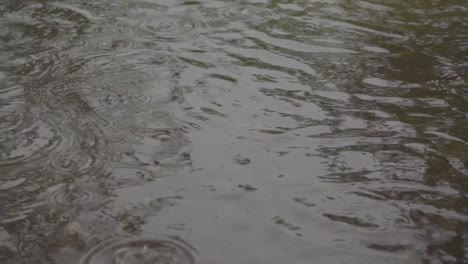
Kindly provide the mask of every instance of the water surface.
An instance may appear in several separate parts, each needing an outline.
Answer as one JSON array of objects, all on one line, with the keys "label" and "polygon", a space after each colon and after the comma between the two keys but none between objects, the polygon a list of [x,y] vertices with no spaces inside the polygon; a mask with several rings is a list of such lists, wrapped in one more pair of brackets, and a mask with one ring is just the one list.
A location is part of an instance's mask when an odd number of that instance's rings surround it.
[{"label": "water surface", "polygon": [[363,0],[247,0],[243,1],[87,0],[3,0],[0,4],[0,262],[6,264],[29,263],[154,263],[179,264],[202,263],[317,263],[324,264],[355,263],[468,263],[468,2],[464,0]]}]

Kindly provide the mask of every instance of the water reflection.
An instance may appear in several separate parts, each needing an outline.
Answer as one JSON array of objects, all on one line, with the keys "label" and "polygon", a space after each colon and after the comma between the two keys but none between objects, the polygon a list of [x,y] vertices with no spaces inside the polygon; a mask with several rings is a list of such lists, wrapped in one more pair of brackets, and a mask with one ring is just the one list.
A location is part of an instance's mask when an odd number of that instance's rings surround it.
[{"label": "water reflection", "polygon": [[[463,0],[431,1],[357,1],[337,0],[295,1],[263,0],[231,2],[210,0],[196,1],[81,1],[3,1],[0,6],[0,263],[227,263],[311,263],[361,263],[372,259],[379,263],[464,263],[468,257],[468,155],[468,62],[467,2]],[[198,248],[199,254],[186,242],[174,237],[182,237]]]}]

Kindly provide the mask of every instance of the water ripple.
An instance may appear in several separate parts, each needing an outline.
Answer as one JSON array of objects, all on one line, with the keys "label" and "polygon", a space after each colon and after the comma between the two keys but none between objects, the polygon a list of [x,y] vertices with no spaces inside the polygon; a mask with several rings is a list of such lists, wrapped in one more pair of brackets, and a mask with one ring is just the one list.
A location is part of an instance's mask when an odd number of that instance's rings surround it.
[{"label": "water ripple", "polygon": [[140,91],[142,92],[134,91],[131,92],[109,91],[104,92],[100,95],[96,96],[92,99],[95,103],[96,109],[104,110],[108,110],[126,107],[129,111],[135,108],[141,109],[147,107],[151,105],[155,105],[169,102],[172,97],[172,87],[163,87],[165,85],[155,86],[155,87],[148,91]]},{"label": "water ripple", "polygon": [[60,184],[49,188],[44,196],[48,204],[52,206],[56,206],[67,207],[67,208],[81,206],[97,208],[102,205],[106,201],[105,197],[96,190],[95,191],[95,187],[82,184]]},{"label": "water ripple", "polygon": [[79,95],[82,90],[91,88],[93,86],[89,82],[79,79],[67,79],[65,80],[60,80],[53,82],[46,82],[44,83],[38,82],[28,85],[25,92],[28,97],[38,104],[43,104],[51,106],[56,105],[62,105],[64,97],[71,97],[78,100]]},{"label": "water ripple", "polygon": [[74,39],[66,39],[59,41],[55,42],[55,47],[59,49],[84,48],[88,48],[105,51],[130,50],[143,48],[152,44],[149,42],[140,41],[137,39],[133,39],[129,37],[109,37],[98,37]]},{"label": "water ripple", "polygon": [[16,118],[8,118],[9,124],[6,129],[3,130],[0,136],[0,144],[3,150],[0,154],[0,166],[17,166],[33,160],[48,156],[59,148],[69,144],[74,134],[68,134],[64,137],[64,133],[58,125],[50,120],[46,119],[39,119],[28,117],[24,115],[17,115]]},{"label": "water ripple", "polygon": [[176,239],[168,237],[166,238],[141,238],[119,239],[107,241],[99,245],[92,249],[80,260],[79,264],[112,264],[110,263],[119,264],[153,263],[178,264],[191,264],[195,263],[194,250],[185,242],[178,238]]},{"label": "water ripple", "polygon": [[154,16],[143,19],[139,19],[137,24],[136,29],[147,35],[152,39],[164,40],[169,41],[174,41],[189,38],[195,34],[197,29],[201,27],[200,22],[186,15],[157,15],[159,16]]},{"label": "water ripple", "polygon": [[70,177],[70,175],[81,176],[89,176],[98,177],[104,174],[106,170],[106,164],[103,162],[102,157],[97,157],[94,155],[82,152],[76,151],[69,153],[58,153],[49,157],[48,161],[45,165],[44,168],[52,174],[55,175],[62,175],[66,177]]},{"label": "water ripple", "polygon": [[267,21],[275,17],[274,13],[269,9],[265,7],[253,5],[243,4],[231,4],[213,8],[208,8],[202,11],[206,12],[206,17],[211,25],[218,26],[231,22],[240,21],[252,23],[258,23]]},{"label": "water ripple", "polygon": [[204,86],[194,87],[196,94],[208,101],[212,101],[217,99],[229,93],[229,89],[219,86],[203,85]]},{"label": "water ripple", "polygon": [[101,0],[97,1],[75,0],[2,0],[0,10],[0,263],[116,263],[195,263],[195,250],[178,239],[157,235],[139,236],[151,229],[190,237],[200,245],[202,263],[223,263],[227,258],[239,263],[340,263],[361,263],[373,258],[375,263],[463,263],[467,257],[468,182],[467,177],[468,66],[466,62],[468,15],[465,0],[428,1],[380,0],[316,0],[312,1],[226,0]]}]

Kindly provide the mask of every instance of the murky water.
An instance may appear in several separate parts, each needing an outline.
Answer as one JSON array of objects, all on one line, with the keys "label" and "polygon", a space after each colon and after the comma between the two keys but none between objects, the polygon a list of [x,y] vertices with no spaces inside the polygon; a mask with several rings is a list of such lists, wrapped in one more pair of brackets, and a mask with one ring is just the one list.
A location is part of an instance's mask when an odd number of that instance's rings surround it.
[{"label": "murky water", "polygon": [[164,263],[168,264],[213,263],[318,263],[323,264],[356,263],[468,263],[468,2],[464,0],[363,0],[260,0],[256,1],[74,0],[1,0],[0,5],[0,263],[89,263]]}]

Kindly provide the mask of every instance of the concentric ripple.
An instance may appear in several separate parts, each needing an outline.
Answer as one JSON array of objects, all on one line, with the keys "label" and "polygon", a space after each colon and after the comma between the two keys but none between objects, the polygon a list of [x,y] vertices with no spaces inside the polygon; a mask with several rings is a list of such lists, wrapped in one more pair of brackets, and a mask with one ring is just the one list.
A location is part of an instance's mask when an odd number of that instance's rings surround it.
[{"label": "concentric ripple", "polygon": [[83,203],[91,199],[93,195],[89,191],[74,187],[64,186],[63,186],[50,193],[49,198],[49,199],[53,204],[68,205],[75,205]]},{"label": "concentric ripple", "polygon": [[107,71],[92,77],[90,80],[97,89],[91,90],[85,95],[87,103],[95,110],[99,112],[114,112],[119,109],[125,108],[128,111],[133,112],[152,105],[154,106],[167,103],[171,101],[173,96],[174,84],[169,78],[178,70],[178,64],[171,58],[167,58],[167,56],[151,56],[141,57],[137,54],[130,57],[127,68],[112,68]]},{"label": "concentric ripple", "polygon": [[83,184],[60,184],[53,187],[50,187],[46,193],[44,194],[44,198],[47,204],[54,206],[71,207],[81,206],[98,208],[101,205],[106,201],[105,196],[99,193],[94,186]]},{"label": "concentric ripple", "polygon": [[[124,107],[128,110],[135,110],[152,105],[169,102],[171,98],[172,87],[168,84],[159,84],[161,85],[154,84],[154,87],[139,87],[136,89],[127,91],[115,90],[104,91],[97,94],[90,95],[88,98],[89,101],[97,110],[106,112],[106,111],[119,109]],[[145,85],[150,85],[151,82]],[[139,88],[143,91],[138,91]]]},{"label": "concentric ripple", "polygon": [[32,77],[39,78],[51,75],[60,69],[58,62],[62,59],[56,56],[45,56],[37,59],[31,60],[23,64],[18,70],[18,75],[30,76]]},{"label": "concentric ripple", "polygon": [[126,38],[116,38],[114,39],[103,39],[99,41],[97,47],[98,47],[105,50],[112,50],[125,48],[132,49],[142,47],[139,43],[132,39]]},{"label": "concentric ripple", "polygon": [[106,94],[104,98],[100,99],[100,104],[107,106],[109,108],[114,108],[118,106],[132,105],[139,106],[144,106],[152,104],[158,102],[163,102],[168,100],[169,95],[170,91],[166,92],[169,94],[164,95],[162,90],[159,96],[156,90],[154,93],[150,92],[144,92],[138,93],[134,92],[125,94],[124,93],[112,92]]},{"label": "concentric ripple", "polygon": [[58,153],[49,158],[47,163],[45,167],[50,173],[59,175],[58,174],[62,175],[66,177],[70,175],[91,175],[96,177],[101,175],[105,173],[107,167],[103,160],[90,154],[82,152],[76,151],[68,153]]},{"label": "concentric ripple", "polygon": [[7,47],[16,47],[21,48],[24,54],[28,54],[40,52],[46,50],[45,41],[39,41],[39,39],[45,39],[51,41],[59,35],[60,29],[54,24],[43,21],[38,21],[34,19],[26,19],[23,21],[16,21],[17,18],[13,17],[9,21],[5,22],[0,19],[0,28],[2,31],[1,35],[4,41],[4,45]]},{"label": "concentric ripple", "polygon": [[3,129],[0,135],[0,147],[2,151],[0,154],[0,166],[4,166],[17,165],[37,159],[51,154],[61,145],[63,145],[70,141],[72,136],[63,137],[60,130],[53,122],[43,119],[25,118],[26,114],[22,115],[19,115],[14,118],[7,118],[6,121],[10,124]]},{"label": "concentric ripple", "polygon": [[129,38],[125,37],[107,37],[103,38],[93,37],[93,39],[88,38],[76,39],[67,39],[55,42],[55,47],[59,49],[80,48],[90,48],[98,50],[108,51],[112,51],[122,49],[135,49],[144,47],[145,43],[140,43],[134,39]]},{"label": "concentric ripple", "polygon": [[18,46],[22,48],[23,52],[37,53],[41,49],[46,50],[48,44],[53,44],[65,35],[75,35],[83,26],[88,24],[91,20],[86,16],[86,12],[65,4],[40,4],[30,3],[15,12],[11,12],[7,15],[9,26],[5,31],[7,36],[9,46]]},{"label": "concentric ripple", "polygon": [[205,99],[209,101],[211,101],[221,97],[227,93],[229,92],[229,90],[225,88],[217,86],[205,86],[201,87],[195,87],[194,89],[196,90],[196,94]]},{"label": "concentric ripple", "polygon": [[144,163],[148,163],[152,164],[156,161],[157,162],[164,159],[172,158],[177,155],[183,146],[187,144],[187,139],[180,129],[141,129],[143,130],[133,132],[133,136],[139,138],[138,142],[131,144],[135,152],[135,158]]},{"label": "concentric ripple", "polygon": [[141,105],[145,105],[150,104],[155,100],[151,94],[143,93],[124,94],[116,93],[109,93],[102,99],[101,103],[108,106],[112,108],[118,105],[134,104]]},{"label": "concentric ripple", "polygon": [[92,249],[80,260],[79,264],[155,264],[159,263],[170,264],[191,264],[195,263],[194,250],[186,243],[179,239],[169,238],[164,237],[160,239],[154,238],[134,238],[119,240],[111,240],[103,243]]},{"label": "concentric ripple", "polygon": [[207,17],[212,25],[216,25],[216,23],[240,21],[254,23],[264,22],[269,20],[274,17],[274,13],[267,8],[259,6],[254,5],[238,4],[231,4],[219,8],[213,9],[209,9],[205,10]]},{"label": "concentric ripple", "polygon": [[153,38],[161,40],[173,41],[178,40],[183,38],[187,38],[191,37],[200,26],[199,22],[187,16],[169,15],[162,15],[158,16],[150,17],[137,24],[137,28],[144,33],[148,34]]},{"label": "concentric ripple", "polygon": [[[0,0],[0,263],[177,264],[238,262],[243,263],[341,263],[362,263],[371,258],[374,263],[463,263],[468,257],[468,162],[467,155],[468,87],[467,40],[468,10],[463,1],[343,0],[285,1],[251,0],[92,0]],[[180,239],[147,233],[155,230],[177,234],[190,234],[204,251],[202,256]]]},{"label": "concentric ripple", "polygon": [[31,99],[38,103],[46,103],[56,100],[70,92],[75,88],[79,87],[79,85],[76,81],[72,80],[68,80],[68,82],[60,81],[52,83],[35,83],[30,86],[26,87],[26,94],[30,96]]}]

